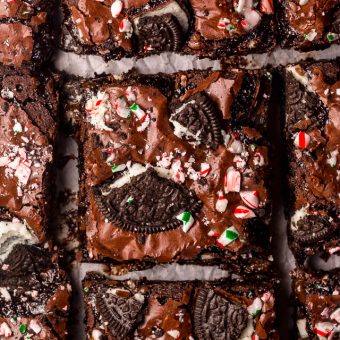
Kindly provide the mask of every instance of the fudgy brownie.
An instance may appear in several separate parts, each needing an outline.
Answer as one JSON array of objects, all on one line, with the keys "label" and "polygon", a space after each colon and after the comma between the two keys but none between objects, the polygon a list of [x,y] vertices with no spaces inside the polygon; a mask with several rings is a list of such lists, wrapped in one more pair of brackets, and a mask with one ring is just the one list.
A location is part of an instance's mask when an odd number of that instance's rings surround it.
[{"label": "fudgy brownie", "polygon": [[12,241],[17,242],[20,234],[19,230],[32,234],[32,239],[36,238],[43,242],[48,222],[48,213],[50,198],[49,188],[52,177],[53,146],[56,136],[57,129],[58,95],[52,78],[48,75],[41,73],[32,73],[25,69],[18,71],[0,66],[0,123],[1,127],[0,134],[0,223],[1,245],[10,246]]},{"label": "fudgy brownie", "polygon": [[285,87],[286,97],[285,135],[287,147],[288,164],[289,197],[287,206],[289,221],[289,233],[290,245],[298,261],[303,262],[306,257],[322,251],[329,255],[339,251],[339,172],[340,118],[340,69],[338,60],[330,62],[306,63],[298,65],[289,65],[285,70]]},{"label": "fudgy brownie", "polygon": [[102,1],[88,0],[84,1],[76,0],[63,0],[64,22],[61,44],[66,50],[70,50],[80,54],[85,53],[102,55],[106,59],[118,59],[125,56],[157,54],[164,51],[172,51],[198,54],[203,56],[218,57],[233,54],[244,54],[252,52],[263,52],[271,50],[275,45],[273,13],[273,5],[271,0],[262,0],[255,4],[252,0],[228,2],[223,1],[167,0],[150,1],[146,0],[108,0]]},{"label": "fudgy brownie", "polygon": [[338,339],[340,334],[340,270],[335,270],[328,272],[315,273],[313,274],[304,272],[299,269],[292,273],[293,283],[293,288],[296,310],[296,324],[298,339]]},{"label": "fudgy brownie", "polygon": [[88,274],[83,282],[85,303],[86,307],[87,339],[170,339],[202,340],[213,339],[219,340],[254,339],[278,339],[275,318],[275,306],[276,284],[271,281],[252,279],[251,284],[246,280],[242,279],[221,281],[212,283],[194,282],[149,282],[144,280],[138,281],[117,281],[109,279],[92,272]]},{"label": "fudgy brownie", "polygon": [[69,298],[71,287],[65,272],[58,266],[58,255],[56,253],[30,245],[20,244],[15,245],[7,257],[3,252],[3,243],[0,241],[0,339],[66,339],[67,335],[67,319],[69,307]]},{"label": "fudgy brownie", "polygon": [[[178,73],[173,76],[161,75],[147,77],[131,74],[120,80],[108,77],[82,83],[83,93],[73,96],[70,105],[81,123],[81,146],[83,157],[82,184],[82,225],[86,235],[87,248],[90,258],[97,260],[107,257],[119,261],[171,262],[176,261],[193,261],[201,255],[204,260],[218,260],[227,256],[232,257],[243,254],[237,264],[241,265],[242,261],[256,261],[257,255],[261,254],[267,259],[270,244],[268,226],[270,215],[268,143],[260,132],[266,130],[268,114],[267,110],[271,91],[270,72],[231,70],[224,72],[198,71]],[[79,82],[72,85],[79,90]],[[247,269],[255,269],[248,262]]]},{"label": "fudgy brownie", "polygon": [[33,0],[28,1],[16,0],[4,0],[0,2],[0,64],[11,66],[18,68],[25,64],[34,67],[38,66],[48,60],[52,53],[55,37],[52,21],[57,12],[58,1],[52,0]]},{"label": "fudgy brownie", "polygon": [[340,8],[338,0],[327,0],[278,0],[277,5],[277,23],[280,35],[280,43],[283,48],[293,48],[304,51],[316,49],[325,48],[332,44],[339,44],[340,24]]}]

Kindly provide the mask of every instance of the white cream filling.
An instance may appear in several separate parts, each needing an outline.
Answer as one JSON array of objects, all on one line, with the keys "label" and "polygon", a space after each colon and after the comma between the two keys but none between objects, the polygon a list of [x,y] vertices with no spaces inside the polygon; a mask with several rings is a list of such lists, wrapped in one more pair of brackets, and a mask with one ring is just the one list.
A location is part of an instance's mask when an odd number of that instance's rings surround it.
[{"label": "white cream filling", "polygon": [[138,17],[133,20],[135,33],[138,34],[138,28],[137,28],[140,18],[145,17],[156,16],[160,16],[166,14],[171,14],[175,16],[176,17],[184,32],[184,33],[187,32],[189,25],[189,21],[186,13],[176,1],[172,1],[165,6],[161,8],[146,13]]},{"label": "white cream filling", "polygon": [[34,236],[32,232],[29,231],[28,226],[22,223],[18,222],[12,222],[0,221],[0,264],[4,261],[13,249],[17,244],[23,244],[32,245],[38,243],[38,239]]},{"label": "white cream filling", "polygon": [[294,214],[291,218],[291,229],[293,230],[297,230],[297,223],[306,216],[308,215],[308,209],[309,205],[306,205],[300,209],[296,210]]},{"label": "white cream filling", "polygon": [[[308,77],[306,72],[303,72],[300,65],[295,65],[293,66],[288,66],[287,69],[298,82],[305,86],[308,91],[311,92],[315,92],[310,84]],[[304,74],[301,74],[302,73]]]}]

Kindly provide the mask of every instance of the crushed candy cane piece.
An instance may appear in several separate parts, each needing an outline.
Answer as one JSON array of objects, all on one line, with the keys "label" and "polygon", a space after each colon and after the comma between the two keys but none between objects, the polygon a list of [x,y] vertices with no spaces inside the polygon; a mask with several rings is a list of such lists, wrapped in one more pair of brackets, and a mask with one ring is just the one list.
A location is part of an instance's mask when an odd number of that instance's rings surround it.
[{"label": "crushed candy cane piece", "polygon": [[118,172],[122,171],[126,169],[126,165],[125,164],[121,164],[119,165],[113,165],[111,168],[112,173]]},{"label": "crushed candy cane piece", "polygon": [[250,209],[244,206],[240,206],[242,205],[238,206],[234,209],[234,213],[235,217],[242,219],[247,219],[256,217],[255,213]]},{"label": "crushed candy cane piece", "polygon": [[225,212],[228,204],[228,201],[223,194],[222,190],[221,192],[220,190],[218,193],[218,198],[215,205],[216,210],[221,213]]},{"label": "crushed candy cane piece", "polygon": [[300,149],[304,149],[309,145],[310,141],[310,137],[307,133],[303,132],[299,132],[295,134],[294,141],[295,146],[299,147]]},{"label": "crushed candy cane piece", "polygon": [[330,166],[334,168],[335,166],[336,168],[337,160],[337,156],[339,152],[338,150],[333,150],[335,151],[330,152],[330,154],[328,158],[327,159],[326,163],[330,165]]},{"label": "crushed candy cane piece", "polygon": [[174,161],[171,167],[171,168],[173,172],[173,177],[174,181],[181,183],[183,183],[185,180],[185,175],[182,168],[181,161],[179,160],[175,160],[177,161]]},{"label": "crushed candy cane piece", "polygon": [[94,329],[92,332],[91,337],[92,335],[92,340],[100,340],[102,339],[102,335],[103,335],[101,331],[97,329]]},{"label": "crushed candy cane piece", "polygon": [[40,333],[42,329],[38,322],[34,319],[30,321],[29,328],[33,330],[35,334],[39,334]]},{"label": "crushed candy cane piece", "polygon": [[130,109],[137,117],[139,122],[141,122],[141,124],[138,128],[137,126],[137,131],[141,132],[143,131],[149,126],[150,122],[150,118],[148,114],[143,110],[141,109],[139,105],[135,103],[131,107],[130,105]]},{"label": "crushed candy cane piece", "polygon": [[171,336],[171,337],[175,339],[179,339],[180,335],[180,332],[177,330],[171,330],[167,331],[167,334]]},{"label": "crushed candy cane piece", "polygon": [[220,236],[217,241],[217,244],[222,248],[223,248],[231,243],[237,239],[238,239],[239,235],[239,234],[235,227],[234,226],[230,226],[232,227],[227,228]]},{"label": "crushed candy cane piece", "polygon": [[326,337],[330,335],[332,331],[335,326],[335,324],[334,323],[326,322],[317,322],[315,326],[314,331],[316,334],[321,336]]},{"label": "crushed candy cane piece", "polygon": [[207,176],[210,171],[210,165],[207,163],[201,163],[201,165],[200,176],[205,177]]},{"label": "crushed candy cane piece", "polygon": [[247,310],[250,315],[255,316],[259,315],[261,313],[263,304],[262,300],[258,297],[253,301],[253,303],[247,307]]},{"label": "crushed candy cane piece", "polygon": [[219,237],[220,235],[216,232],[212,230],[211,229],[208,233],[208,236],[213,237]]},{"label": "crushed candy cane piece", "polygon": [[228,148],[228,152],[229,151],[234,154],[241,154],[243,151],[243,147],[242,143],[238,140],[234,140]]},{"label": "crushed candy cane piece", "polygon": [[185,233],[188,232],[190,228],[191,228],[195,221],[192,215],[189,211],[184,211],[184,212],[176,216],[177,219],[183,222],[182,229]]},{"label": "crushed candy cane piece", "polygon": [[338,323],[340,323],[340,307],[339,307],[330,315],[330,319],[334,320]]},{"label": "crushed candy cane piece", "polygon": [[263,155],[261,153],[257,152],[254,155],[253,162],[255,166],[263,166],[265,164]]},{"label": "crushed candy cane piece", "polygon": [[19,124],[21,123],[16,120],[18,119],[15,119],[15,123],[13,127],[13,130],[15,134],[18,134],[23,132],[23,129],[21,124]]},{"label": "crushed candy cane piece", "polygon": [[271,0],[261,0],[260,8],[263,13],[269,14],[273,14],[274,12],[273,1]]},{"label": "crushed candy cane piece", "polygon": [[121,13],[123,9],[123,2],[120,0],[115,0],[111,6],[111,13],[114,18],[117,18]]},{"label": "crushed candy cane piece", "polygon": [[114,102],[114,106],[113,107],[116,112],[120,117],[124,118],[128,118],[130,115],[130,109],[124,97],[123,96],[119,96]]},{"label": "crushed candy cane piece", "polygon": [[248,206],[253,209],[256,209],[259,205],[259,199],[257,191],[241,191],[240,194],[240,196],[243,202]]},{"label": "crushed candy cane piece", "polygon": [[132,24],[128,19],[124,18],[121,22],[119,26],[119,31],[121,32],[128,33],[132,33]]},{"label": "crushed candy cane piece", "polygon": [[241,175],[239,171],[235,170],[235,168],[233,167],[229,167],[225,176],[224,183],[224,190],[226,194],[230,192],[238,192],[240,191],[241,181]]},{"label": "crushed candy cane piece", "polygon": [[4,323],[1,323],[0,328],[0,336],[4,336],[6,339],[6,337],[10,337],[12,336],[12,332],[10,328],[6,322],[2,322]]},{"label": "crushed candy cane piece", "polygon": [[226,18],[220,18],[219,23],[218,21],[217,27],[221,29],[225,29],[230,22],[230,20]]},{"label": "crushed candy cane piece", "polygon": [[127,88],[125,92],[126,99],[131,102],[135,102],[136,100],[136,96],[131,86],[127,87]]}]

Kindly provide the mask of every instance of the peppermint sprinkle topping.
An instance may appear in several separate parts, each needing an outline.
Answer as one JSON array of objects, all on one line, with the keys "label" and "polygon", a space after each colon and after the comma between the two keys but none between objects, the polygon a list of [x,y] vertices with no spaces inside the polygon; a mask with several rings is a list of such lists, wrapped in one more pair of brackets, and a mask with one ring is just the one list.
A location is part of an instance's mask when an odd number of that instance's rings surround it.
[{"label": "peppermint sprinkle topping", "polygon": [[10,328],[6,322],[2,322],[4,323],[1,323],[0,328],[0,336],[8,337],[12,336],[12,332]]},{"label": "peppermint sprinkle topping", "polygon": [[310,142],[310,137],[307,133],[303,132],[299,132],[295,134],[294,141],[294,145],[300,148],[301,149],[306,149]]},{"label": "peppermint sprinkle topping", "polygon": [[114,18],[117,18],[121,13],[123,9],[123,2],[120,0],[115,0],[112,5],[111,8],[111,13]]},{"label": "peppermint sprinkle topping", "polygon": [[201,163],[201,167],[200,176],[205,177],[207,176],[210,171],[210,165],[207,163]]},{"label": "peppermint sprinkle topping", "polygon": [[122,171],[126,169],[126,165],[125,164],[121,164],[119,165],[113,165],[111,169],[112,173],[114,173]]},{"label": "peppermint sprinkle topping", "polygon": [[233,167],[229,167],[225,176],[224,187],[224,189],[225,193],[234,192],[238,192],[240,191],[241,179],[241,175],[239,171],[235,170],[235,168]]},{"label": "peppermint sprinkle topping", "polygon": [[215,205],[216,210],[221,213],[225,212],[228,204],[228,200],[225,198],[222,191],[219,191],[218,194],[218,198]]},{"label": "peppermint sprinkle topping", "polygon": [[262,301],[259,297],[257,297],[250,306],[247,307],[247,310],[250,315],[255,316],[259,315],[261,313],[262,309],[263,302]]},{"label": "peppermint sprinkle topping", "polygon": [[248,206],[253,209],[256,209],[259,205],[259,200],[257,191],[241,191],[240,194],[240,196],[243,202]]},{"label": "peppermint sprinkle topping", "polygon": [[237,239],[238,239],[239,235],[239,234],[235,227],[234,226],[230,226],[232,227],[227,228],[218,239],[217,242],[218,245],[222,248],[223,248],[231,243]]},{"label": "peppermint sprinkle topping", "polygon": [[183,224],[182,228],[185,233],[189,231],[189,230],[192,226],[193,225],[195,220],[194,219],[192,215],[189,211],[184,211],[184,212],[176,216],[177,219],[183,222]]},{"label": "peppermint sprinkle topping", "polygon": [[235,217],[242,219],[247,219],[256,217],[256,216],[252,210],[244,206],[240,206],[242,205],[238,206],[234,209],[234,213]]}]

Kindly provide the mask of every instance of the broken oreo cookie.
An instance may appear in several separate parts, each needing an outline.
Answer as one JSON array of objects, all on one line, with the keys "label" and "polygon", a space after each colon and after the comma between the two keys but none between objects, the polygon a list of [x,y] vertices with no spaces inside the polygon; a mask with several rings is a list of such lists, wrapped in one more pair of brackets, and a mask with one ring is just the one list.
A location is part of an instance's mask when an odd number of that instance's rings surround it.
[{"label": "broken oreo cookie", "polygon": [[140,49],[145,52],[150,51],[154,52],[171,51],[179,51],[181,47],[182,43],[182,32],[181,27],[176,17],[171,14],[166,14],[159,16],[147,16],[140,18],[137,25]]},{"label": "broken oreo cookie", "polygon": [[218,295],[212,289],[200,289],[197,295],[194,308],[194,329],[198,340],[229,339],[238,339],[244,329],[246,328],[248,320],[248,313],[246,309],[240,305],[234,304],[223,297]]},{"label": "broken oreo cookie", "polygon": [[204,144],[215,149],[220,143],[222,138],[219,112],[212,100],[204,93],[202,92],[190,97],[187,101],[175,108],[170,117],[170,121],[174,127],[174,134],[178,137],[188,139],[188,140],[198,144]]},{"label": "broken oreo cookie", "polygon": [[98,207],[101,212],[109,222],[114,223],[124,230],[137,233],[149,234],[167,231],[179,227],[182,223],[177,217],[184,212],[189,212],[192,216],[200,209],[201,203],[194,194],[184,187],[166,178],[160,177],[152,167],[142,173],[131,178],[131,181],[121,186],[118,184],[119,178],[113,176],[112,180],[94,189],[95,200]]}]

